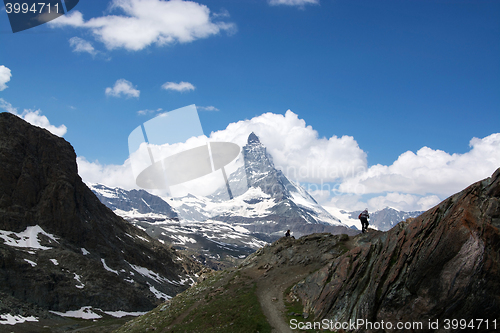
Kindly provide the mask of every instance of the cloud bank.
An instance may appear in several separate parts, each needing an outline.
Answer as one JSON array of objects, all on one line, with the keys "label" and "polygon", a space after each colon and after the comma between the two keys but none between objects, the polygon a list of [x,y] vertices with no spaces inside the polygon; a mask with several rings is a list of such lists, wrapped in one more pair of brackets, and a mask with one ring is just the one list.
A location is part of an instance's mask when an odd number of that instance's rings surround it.
[{"label": "cloud bank", "polygon": [[446,196],[459,191],[474,182],[491,175],[500,165],[500,133],[496,133],[483,138],[472,138],[469,144],[470,150],[463,154],[450,154],[440,150],[434,150],[428,147],[423,147],[415,153],[408,151],[400,155],[392,165],[386,166],[378,164],[371,167],[364,172],[344,181],[338,189],[342,192],[359,194],[389,192],[402,192],[422,195],[430,193]]},{"label": "cloud bank", "polygon": [[[250,133],[255,132],[273,158],[275,165],[285,173],[289,178],[306,186],[314,197],[322,204],[348,210],[356,210],[368,207],[371,211],[381,209],[387,206],[406,211],[423,210],[428,209],[447,197],[463,189],[472,183],[490,176],[500,165],[500,133],[495,133],[483,138],[471,138],[470,143],[470,150],[462,154],[452,154],[426,147],[419,149],[416,153],[409,151],[402,154],[389,166],[381,165],[368,166],[367,154],[361,149],[355,139],[350,136],[342,136],[320,137],[317,132],[296,114],[289,110],[284,115],[267,113],[245,120],[229,124],[226,129],[211,133],[209,137],[210,141],[228,141],[244,146]],[[85,181],[98,182],[111,186],[120,186],[128,189],[137,188],[134,182],[129,159],[122,165],[105,166],[79,158],[80,174]],[[171,147],[177,149],[183,147]]]},{"label": "cloud bank", "polygon": [[101,42],[110,50],[115,49],[125,49],[131,51],[139,51],[151,45],[163,46],[175,43],[186,43],[218,34],[222,31],[233,33],[236,29],[235,24],[218,21],[214,21],[215,18],[221,18],[221,15],[211,15],[208,6],[189,1],[137,0],[112,0],[110,7],[111,11],[121,12],[121,15],[109,15],[93,18],[85,21],[81,12],[72,10],[71,14],[62,16],[48,23],[53,27],[71,27],[87,29]]},{"label": "cloud bank", "polygon": [[129,190],[138,188],[135,182],[129,158],[121,165],[103,165],[98,161],[90,162],[84,157],[77,157],[78,171],[81,178],[87,183],[98,183],[113,187],[120,187]]}]

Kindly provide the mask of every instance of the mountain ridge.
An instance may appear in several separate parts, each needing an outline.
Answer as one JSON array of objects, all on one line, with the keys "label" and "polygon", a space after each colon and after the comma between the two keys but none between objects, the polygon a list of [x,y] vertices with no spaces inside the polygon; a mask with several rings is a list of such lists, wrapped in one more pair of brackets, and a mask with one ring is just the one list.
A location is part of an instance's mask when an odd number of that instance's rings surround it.
[{"label": "mountain ridge", "polygon": [[[238,332],[239,325],[246,325],[248,331],[270,332],[274,330],[285,333],[301,329],[316,329],[359,332],[407,332],[412,330],[422,332],[462,332],[460,320],[467,322],[466,328],[479,332],[490,332],[498,330],[500,310],[500,167],[491,177],[473,184],[415,218],[411,218],[386,232],[374,230],[353,236],[318,233],[295,239],[284,237],[258,250],[237,267],[203,275],[199,282],[167,303],[121,327],[116,333],[144,332],[147,327],[160,331],[190,332],[194,330]],[[236,301],[243,298],[248,301],[243,304]],[[252,313],[253,319],[247,318],[246,313]]]},{"label": "mountain ridge", "polygon": [[64,313],[89,306],[106,311],[120,311],[133,312],[149,310],[161,301],[173,296],[188,287],[196,278],[195,273],[203,269],[199,264],[154,239],[116,215],[100,201],[82,181],[77,172],[76,155],[71,145],[65,140],[30,124],[10,113],[0,113],[0,236],[0,294],[11,301],[0,303],[0,313],[15,315],[23,313],[41,317],[54,317],[53,311]]}]

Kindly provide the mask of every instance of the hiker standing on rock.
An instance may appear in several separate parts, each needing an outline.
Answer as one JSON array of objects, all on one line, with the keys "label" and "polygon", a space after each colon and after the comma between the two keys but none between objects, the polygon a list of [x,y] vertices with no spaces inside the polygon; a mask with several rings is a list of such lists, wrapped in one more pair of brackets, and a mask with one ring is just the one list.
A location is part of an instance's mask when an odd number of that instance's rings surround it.
[{"label": "hiker standing on rock", "polygon": [[360,219],[362,226],[362,232],[363,234],[366,230],[367,231],[369,223],[368,222],[369,215],[368,212],[368,208],[367,208],[359,214],[358,218]]},{"label": "hiker standing on rock", "polygon": [[286,230],[288,231],[286,232],[285,237],[290,237],[290,230]]}]

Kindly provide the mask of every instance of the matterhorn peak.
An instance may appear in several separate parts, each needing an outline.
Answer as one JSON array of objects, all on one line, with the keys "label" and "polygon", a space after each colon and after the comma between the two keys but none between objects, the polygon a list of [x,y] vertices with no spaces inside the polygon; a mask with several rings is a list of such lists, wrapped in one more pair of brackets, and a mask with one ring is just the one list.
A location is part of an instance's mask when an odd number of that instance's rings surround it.
[{"label": "matterhorn peak", "polygon": [[259,144],[261,143],[257,135],[253,132],[252,131],[248,138],[247,143],[249,145],[255,144]]}]

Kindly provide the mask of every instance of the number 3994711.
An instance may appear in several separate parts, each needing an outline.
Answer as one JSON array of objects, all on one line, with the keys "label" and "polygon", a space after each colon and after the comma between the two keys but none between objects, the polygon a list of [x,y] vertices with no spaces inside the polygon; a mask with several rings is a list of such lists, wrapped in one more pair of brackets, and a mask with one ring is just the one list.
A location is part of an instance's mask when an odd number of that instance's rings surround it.
[{"label": "number 3994711", "polygon": [[50,3],[35,3],[31,4],[25,3],[20,3],[17,2],[13,3],[6,3],[5,6],[7,14],[15,13],[16,14],[22,13],[25,14],[29,12],[34,14],[51,13],[59,13],[59,4],[55,3],[52,7]]}]

